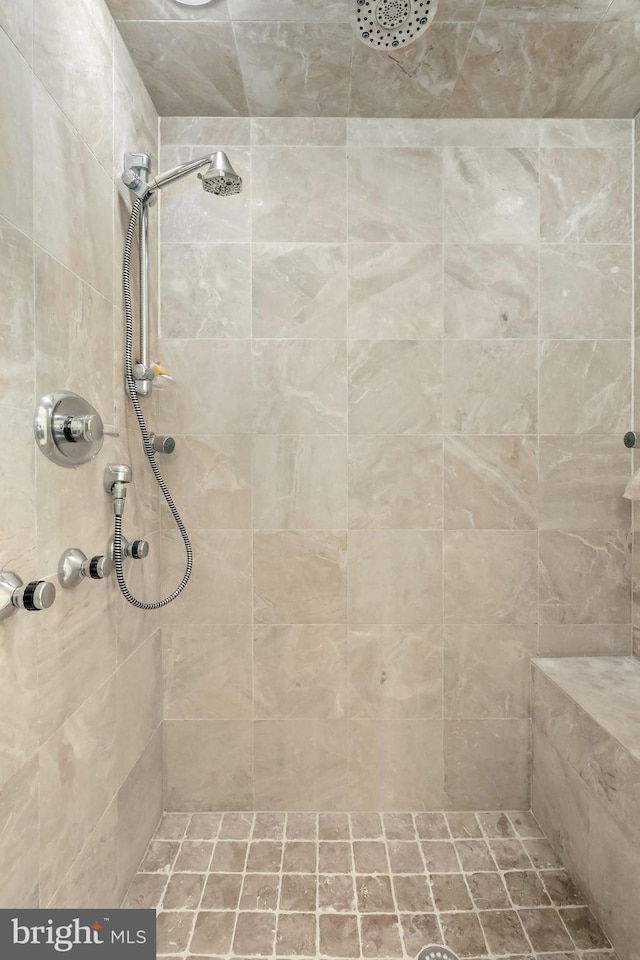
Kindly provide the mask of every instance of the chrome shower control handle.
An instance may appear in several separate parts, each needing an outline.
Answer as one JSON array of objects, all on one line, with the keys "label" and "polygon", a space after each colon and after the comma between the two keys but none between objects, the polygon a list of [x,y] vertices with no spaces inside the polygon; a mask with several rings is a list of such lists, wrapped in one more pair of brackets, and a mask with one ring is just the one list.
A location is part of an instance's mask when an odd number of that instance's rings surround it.
[{"label": "chrome shower control handle", "polygon": [[24,584],[20,577],[11,572],[1,572],[0,577],[0,623],[9,618],[20,609],[32,612],[50,608],[55,600],[56,592],[54,584],[44,580],[34,581]]},{"label": "chrome shower control handle", "polygon": [[68,589],[76,586],[84,579],[103,580],[113,572],[113,564],[110,556],[95,556],[90,559],[78,548],[70,548],[63,553],[58,564],[58,579],[62,589]]},{"label": "chrome shower control handle", "polygon": [[70,443],[87,442],[91,443],[100,441],[104,434],[102,419],[98,414],[89,414],[83,416],[65,417],[54,414],[53,423],[54,435],[62,437]]},{"label": "chrome shower control handle", "polygon": [[137,560],[145,559],[149,554],[149,543],[144,540],[134,540],[125,546],[125,554],[132,559]]},{"label": "chrome shower control handle", "polygon": [[20,587],[15,590],[12,598],[12,602],[15,607],[29,611],[37,611],[50,608],[55,600],[56,592],[54,584],[44,580],[39,581],[32,581]]}]

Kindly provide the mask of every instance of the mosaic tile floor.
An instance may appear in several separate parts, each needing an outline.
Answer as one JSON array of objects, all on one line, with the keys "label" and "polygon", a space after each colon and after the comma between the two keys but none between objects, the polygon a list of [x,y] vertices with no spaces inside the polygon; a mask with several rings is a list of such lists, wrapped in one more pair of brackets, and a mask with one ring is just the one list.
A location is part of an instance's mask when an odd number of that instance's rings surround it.
[{"label": "mosaic tile floor", "polygon": [[533,817],[526,813],[389,813],[321,814],[287,813],[167,814],[161,821],[123,905],[158,909],[158,956],[177,958],[333,958],[414,958],[427,944],[443,943],[462,958],[508,957],[520,960],[616,960],[609,943],[563,869]]}]

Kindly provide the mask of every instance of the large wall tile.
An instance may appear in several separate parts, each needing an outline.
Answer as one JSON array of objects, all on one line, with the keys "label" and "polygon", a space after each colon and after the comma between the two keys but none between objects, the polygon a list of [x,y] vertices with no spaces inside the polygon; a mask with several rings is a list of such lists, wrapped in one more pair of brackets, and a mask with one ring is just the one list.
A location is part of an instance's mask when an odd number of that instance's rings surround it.
[{"label": "large wall tile", "polygon": [[33,0],[3,0],[0,9],[0,26],[7,34],[29,63],[32,64],[33,54]]},{"label": "large wall tile", "polygon": [[0,29],[0,85],[3,91],[2,119],[3,139],[7,145],[0,155],[0,214],[22,231],[31,235],[33,224],[33,196],[31,187],[34,161],[33,120],[34,107],[32,73],[28,65],[6,34]]},{"label": "large wall tile", "polygon": [[112,75],[113,69],[113,22],[105,5],[85,0],[72,0],[61,6],[53,6],[46,0],[34,0],[34,69],[36,74],[106,170],[110,171],[112,166],[114,114]]},{"label": "large wall tile", "polygon": [[224,197],[204,193],[196,175],[189,175],[173,184],[160,195],[160,224],[163,242],[187,243],[191,242],[210,243],[241,242],[250,240],[250,204],[249,149],[242,146],[231,146],[215,143],[195,146],[163,146],[160,153],[160,168],[165,170],[211,154],[221,149],[226,151],[234,168],[243,181],[243,189],[240,194]]},{"label": "large wall tile", "polygon": [[530,752],[530,721],[526,719],[482,720],[446,720],[444,730],[444,747],[445,765],[444,784],[445,804],[451,809],[527,809],[529,802]]},{"label": "large wall tile", "polygon": [[434,341],[351,341],[349,349],[349,433],[354,434],[420,434],[439,433],[441,429],[441,405],[442,383],[441,344]]},{"label": "large wall tile", "polygon": [[185,115],[247,115],[247,104],[240,72],[232,25],[224,22],[178,23],[143,21],[120,21],[118,27],[130,51],[157,110],[162,115],[174,116]]},{"label": "large wall tile", "polygon": [[349,527],[353,529],[439,529],[442,525],[442,441],[436,437],[404,437],[352,436],[349,441]]},{"label": "large wall tile", "polygon": [[[349,94],[349,69],[352,53],[352,34],[343,23],[324,23],[266,22],[262,11],[254,22],[237,23],[234,29],[250,114],[256,116],[277,116],[283,114],[299,116],[318,115],[330,117],[347,115]],[[274,70],[274,48],[278,50],[278,66]]]},{"label": "large wall tile", "polygon": [[[349,239],[356,241],[401,241],[435,243],[442,240],[442,160],[440,152],[432,149],[402,148],[382,148],[375,151],[351,149],[347,160],[348,166],[349,200],[348,209]],[[397,187],[402,183],[402,193]]]},{"label": "large wall tile", "polygon": [[[194,557],[194,574],[185,591],[170,607],[170,621],[184,624],[229,623],[243,624],[251,622],[251,534],[247,531],[194,531],[191,535]],[[161,570],[160,591],[163,597],[172,592],[182,579],[185,565],[185,553],[181,536],[178,532],[164,531],[160,541],[163,554],[163,564]]]},{"label": "large wall tile", "polygon": [[546,434],[622,434],[627,428],[629,417],[628,412],[631,394],[631,359],[628,343],[624,341],[584,341],[546,341],[541,343],[540,370],[540,432]]},{"label": "large wall tile", "polygon": [[344,342],[327,340],[256,340],[253,344],[254,427],[255,433],[314,434],[336,434],[346,432],[346,350]]},{"label": "large wall tile", "polygon": [[629,529],[631,517],[631,503],[620,496],[630,475],[630,457],[617,436],[583,436],[579,437],[541,437],[539,449],[540,477],[540,528],[546,530]]},{"label": "large wall tile", "polygon": [[[46,251],[94,287],[105,297],[113,300],[113,234],[111,229],[113,205],[111,169],[108,174],[86,145],[57,104],[37,80],[34,85],[34,109],[39,121],[34,127],[34,239]],[[51,177],[55,175],[55,189]]]},{"label": "large wall tile", "polygon": [[565,89],[558,105],[558,112],[566,115],[588,117],[630,117],[636,113],[638,105],[638,78],[633,62],[640,38],[640,23],[636,13],[636,23],[604,22],[597,24],[575,61],[575,82]]},{"label": "large wall tile", "polygon": [[285,718],[315,718],[338,719],[346,715],[347,695],[347,643],[346,628],[342,626],[295,626],[257,627],[254,632],[254,708],[256,717],[268,719]]},{"label": "large wall tile", "polygon": [[557,104],[566,86],[574,81],[573,69],[580,51],[593,30],[593,23],[524,23],[505,20],[497,23],[479,22],[474,30],[460,75],[450,102],[449,116],[472,117],[522,117],[553,116],[557,111]]},{"label": "large wall tile", "polygon": [[360,42],[354,43],[351,71],[350,115],[356,117],[366,116],[385,117],[398,114],[409,117],[441,117],[446,115],[458,75],[462,67],[472,31],[469,23],[432,23],[425,42],[420,42],[393,51],[393,55],[382,56],[379,50],[369,48]]},{"label": "large wall tile", "polygon": [[540,336],[552,338],[629,338],[632,319],[632,250],[628,245],[543,245],[540,251]]},{"label": "large wall tile", "polygon": [[248,244],[211,244],[162,243],[161,251],[162,336],[169,338],[240,338],[249,336],[251,325],[250,298],[250,250]]},{"label": "large wall tile", "polygon": [[325,117],[287,116],[285,117],[251,117],[251,127],[252,145],[257,146],[344,146],[347,138],[347,117]]},{"label": "large wall tile", "polygon": [[152,169],[157,169],[158,159],[158,128],[159,120],[157,112],[134,64],[130,53],[117,29],[113,29],[113,55],[114,67],[113,82],[114,112],[113,123],[114,127],[113,166],[116,183],[123,171],[124,152],[145,152],[151,157]]},{"label": "large wall tile", "polygon": [[629,623],[631,618],[630,543],[625,533],[544,531],[540,533],[540,620],[544,623]]},{"label": "large wall tile", "polygon": [[483,21],[493,20],[526,21],[595,21],[600,19],[611,0],[581,0],[577,3],[573,0],[557,0],[553,7],[549,8],[545,0],[523,0],[519,2],[512,0],[487,0],[480,16]]},{"label": "large wall tile", "polygon": [[533,437],[445,437],[444,454],[444,527],[451,529],[536,529],[538,514],[538,472],[537,443]]},{"label": "large wall tile", "polygon": [[252,721],[247,719],[170,719],[164,721],[164,795],[165,809],[171,811],[247,810],[253,807],[252,773],[254,758]]},{"label": "large wall tile", "polygon": [[120,786],[134,767],[154,733],[159,727],[162,717],[162,650],[160,634],[158,630],[122,664],[116,675],[117,769],[117,782]]},{"label": "large wall tile", "polygon": [[246,717],[252,715],[252,653],[250,628],[243,626],[186,626],[171,625],[162,628],[164,717],[174,719],[190,718],[215,719],[226,719]]},{"label": "large wall tile", "polygon": [[444,153],[444,191],[445,201],[444,240],[451,242],[533,243],[538,241],[539,192],[538,187],[538,150],[524,148],[514,149],[460,147],[447,149]]},{"label": "large wall tile", "polygon": [[220,143],[228,145],[249,145],[251,141],[251,122],[250,118],[226,117],[202,117],[198,116],[190,117],[186,116],[170,117],[159,117],[161,141],[162,145],[182,145],[211,144]]},{"label": "large wall tile", "polygon": [[445,341],[444,350],[443,422],[446,432],[469,434],[525,434],[537,432],[537,344],[533,342],[481,341]]},{"label": "large wall tile", "polygon": [[628,148],[633,134],[633,130],[629,120],[619,119],[589,119],[585,120],[560,118],[544,120],[540,126],[540,145],[548,147],[619,147]]},{"label": "large wall tile", "polygon": [[243,340],[207,342],[180,340],[163,340],[162,345],[162,363],[176,381],[177,389],[172,389],[173,384],[158,392],[159,413],[164,431],[181,434],[188,425],[189,431],[197,435],[249,433],[251,424],[251,345]]},{"label": "large wall tile", "polygon": [[293,147],[255,147],[252,152],[252,228],[254,241],[340,242],[346,240],[346,174],[343,149],[332,147],[298,148]]},{"label": "large wall tile", "polygon": [[116,783],[116,703],[114,686],[109,682],[97,689],[82,706],[42,747],[39,755],[40,793],[41,901],[46,904],[57,888],[114,795]]},{"label": "large wall tile", "polygon": [[35,908],[39,907],[39,870],[40,850],[39,845],[38,762],[35,758],[24,766],[5,784],[0,792],[0,853],[4,866],[2,884],[0,888],[0,904],[3,909],[15,909],[17,905],[26,908]]},{"label": "large wall tile", "polygon": [[0,673],[6,680],[6,689],[0,702],[0,727],[2,731],[2,740],[0,744],[0,787],[29,762],[39,746],[38,711],[38,671],[37,648],[30,635],[29,624],[17,619],[3,624],[0,651]]},{"label": "large wall tile", "polygon": [[[179,510],[188,529],[211,530],[216,529],[251,529],[251,438],[247,435],[228,435],[213,436],[178,436],[176,454],[162,463],[162,474],[175,494]],[[162,497],[161,506],[161,517],[163,529],[174,529],[174,521]]]},{"label": "large wall tile", "polygon": [[252,332],[255,337],[336,338],[345,336],[347,325],[347,254],[345,244],[253,244],[252,249]]},{"label": "large wall tile", "polygon": [[421,626],[403,625],[381,626],[350,627],[348,636],[349,654],[349,716],[353,718],[440,718],[442,714],[442,630],[440,626]]},{"label": "large wall tile", "polygon": [[631,240],[631,152],[627,150],[583,149],[558,148],[541,150],[540,202],[541,206],[541,240],[549,242],[625,243]]},{"label": "large wall tile", "polygon": [[113,420],[113,378],[114,312],[111,300],[103,296],[42,250],[36,249],[34,285],[35,291],[35,314],[36,390],[38,396],[57,390],[70,390],[86,398],[98,410],[106,424]]},{"label": "large wall tile", "polygon": [[353,338],[436,338],[442,336],[442,249],[436,244],[351,243],[349,247],[349,336]]},{"label": "large wall tile", "polygon": [[348,810],[347,785],[347,721],[326,719],[296,719],[292,720],[258,720],[255,724],[255,809],[268,810]]},{"label": "large wall tile", "polygon": [[163,812],[162,743],[162,734],[159,729],[154,735],[118,793],[116,799],[118,815],[117,858],[119,893],[120,903],[129,887],[131,878],[135,873]]},{"label": "large wall tile", "polygon": [[120,908],[122,896],[121,889],[122,883],[118,875],[118,820],[117,801],[114,799],[96,826],[56,892],[49,902],[50,908],[71,910],[86,909],[95,909],[96,905],[113,908]]},{"label": "large wall tile", "polygon": [[347,21],[349,12],[348,0],[307,0],[302,8],[297,0],[227,0],[230,8],[231,15],[234,20],[254,20],[259,19],[274,20],[281,19],[293,21],[297,20],[312,21]]},{"label": "large wall tile", "polygon": [[437,810],[443,807],[442,721],[438,719],[352,719],[349,723],[349,810]]},{"label": "large wall tile", "polygon": [[229,19],[228,0],[218,0],[214,3],[203,6],[199,5],[194,8],[189,6],[167,6],[165,0],[107,0],[107,5],[113,18],[117,20],[196,20],[200,21]]},{"label": "large wall tile", "polygon": [[427,531],[368,531],[350,531],[348,541],[349,591],[348,606],[350,623],[366,624],[403,623],[439,623],[442,617],[441,534]]},{"label": "large wall tile", "polygon": [[582,657],[605,656],[628,656],[631,651],[631,629],[629,624],[598,625],[582,624],[539,624],[539,648],[538,655],[542,657]]},{"label": "large wall tile", "polygon": [[346,534],[338,532],[285,532],[279,533],[258,533],[254,535],[253,563],[254,567],[254,623],[346,623]]},{"label": "large wall tile", "polygon": [[269,436],[254,436],[253,445],[253,525],[255,529],[344,529],[347,525],[347,441],[345,437],[315,436]]},{"label": "large wall tile", "polygon": [[527,718],[530,714],[530,659],[537,655],[537,626],[501,626],[493,624],[489,626],[466,625],[462,626],[446,626],[444,632],[444,715],[449,719],[483,718],[490,719]]},{"label": "large wall tile", "polygon": [[0,374],[1,406],[30,407],[35,401],[33,390],[34,367],[33,358],[34,314],[33,273],[33,245],[30,239],[6,221],[0,219],[0,299],[2,303],[2,320],[0,324],[0,349],[3,359],[2,370]]},{"label": "large wall tile", "polygon": [[11,451],[11,456],[2,468],[3,492],[12,508],[0,513],[0,552],[4,558],[17,558],[30,569],[30,573],[35,576],[37,515],[36,505],[37,501],[35,460],[36,452],[32,433],[33,411],[0,406],[1,411],[0,426],[0,444],[5,451]]},{"label": "large wall tile", "polygon": [[444,538],[444,617],[446,623],[504,623],[527,624],[536,622],[537,614],[537,534],[532,532],[511,531],[446,531]]},{"label": "large wall tile", "polygon": [[538,318],[538,252],[536,246],[479,244],[467,245],[447,244],[444,249],[444,336],[463,339],[482,338],[532,338],[537,336]]}]

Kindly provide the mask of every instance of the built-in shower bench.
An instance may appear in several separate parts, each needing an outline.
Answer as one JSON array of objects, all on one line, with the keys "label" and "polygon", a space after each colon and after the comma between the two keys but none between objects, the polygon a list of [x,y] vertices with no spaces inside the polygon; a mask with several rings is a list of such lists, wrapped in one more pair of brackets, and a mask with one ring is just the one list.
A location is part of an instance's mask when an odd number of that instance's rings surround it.
[{"label": "built-in shower bench", "polygon": [[533,811],[558,854],[584,894],[622,960],[640,960],[640,660],[622,657],[539,659],[533,660]]}]

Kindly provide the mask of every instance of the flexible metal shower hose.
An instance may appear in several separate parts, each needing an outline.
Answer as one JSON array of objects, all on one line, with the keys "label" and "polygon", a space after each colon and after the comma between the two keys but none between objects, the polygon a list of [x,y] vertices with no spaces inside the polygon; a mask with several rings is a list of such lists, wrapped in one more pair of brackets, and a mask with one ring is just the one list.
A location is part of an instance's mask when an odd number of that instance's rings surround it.
[{"label": "flexible metal shower hose", "polygon": [[122,539],[122,516],[115,515],[114,546],[114,561],[118,585],[125,599],[136,608],[144,610],[154,610],[162,608],[174,601],[182,593],[190,578],[193,565],[193,553],[187,530],[174,503],[167,485],[159,469],[152,443],[137,393],[137,385],[132,371],[133,339],[133,313],[130,272],[131,268],[131,254],[137,221],[143,202],[140,198],[136,198],[132,210],[126,234],[123,262],[123,289],[126,333],[125,340],[125,357],[126,379],[128,390],[136,415],[143,441],[144,449],[159,487],[169,508],[183,540],[187,558],[185,572],[181,582],[171,594],[162,600],[152,603],[148,603],[138,600],[128,589],[123,568]]}]

